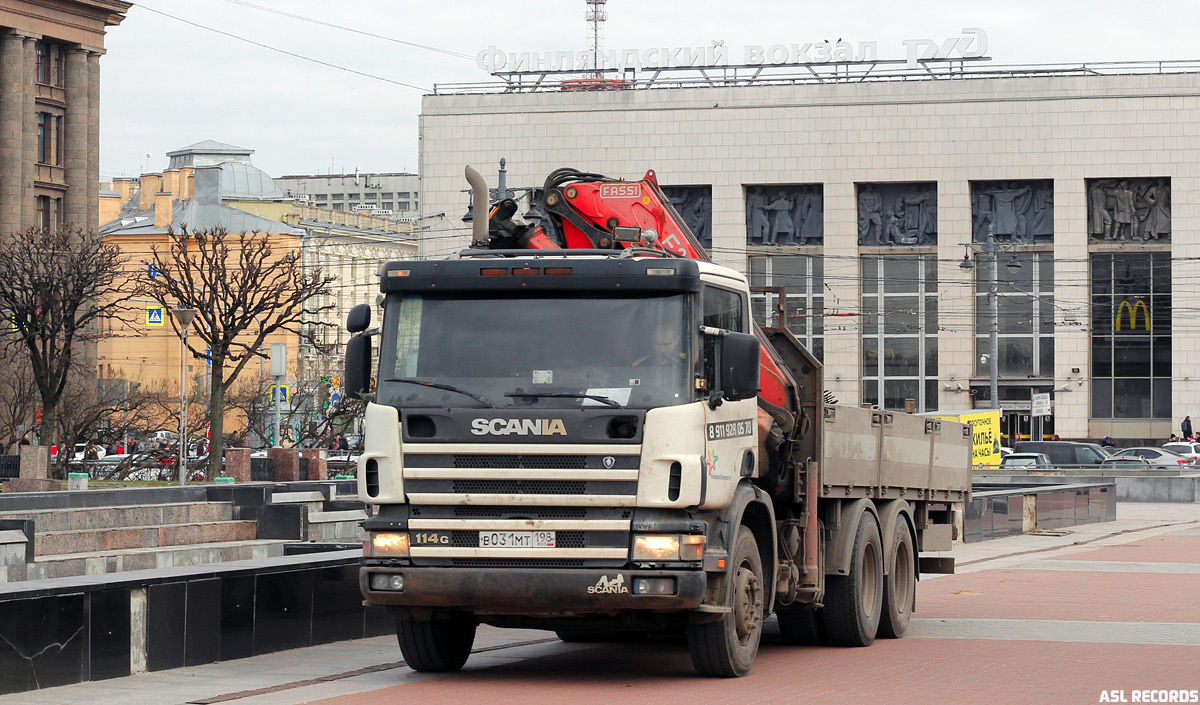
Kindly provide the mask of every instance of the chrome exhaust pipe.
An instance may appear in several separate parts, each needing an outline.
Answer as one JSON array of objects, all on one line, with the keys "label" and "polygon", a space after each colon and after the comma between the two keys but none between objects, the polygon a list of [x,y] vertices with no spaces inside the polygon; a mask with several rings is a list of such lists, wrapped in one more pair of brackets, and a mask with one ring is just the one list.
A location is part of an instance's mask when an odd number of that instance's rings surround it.
[{"label": "chrome exhaust pipe", "polygon": [[468,164],[465,168],[465,177],[472,188],[473,216],[472,224],[473,238],[471,249],[487,249],[489,242],[488,229],[489,231],[490,209],[489,190],[485,178]]}]

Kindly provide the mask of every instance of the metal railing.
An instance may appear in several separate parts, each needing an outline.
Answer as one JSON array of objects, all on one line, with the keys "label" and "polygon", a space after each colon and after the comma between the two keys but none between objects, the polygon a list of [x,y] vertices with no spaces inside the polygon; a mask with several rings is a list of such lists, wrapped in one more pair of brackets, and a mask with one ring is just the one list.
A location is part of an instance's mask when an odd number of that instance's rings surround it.
[{"label": "metal railing", "polygon": [[16,478],[20,477],[20,455],[0,455],[0,480]]},{"label": "metal railing", "polygon": [[[954,80],[1026,77],[1054,77],[1150,75],[1200,73],[1200,60],[1167,60],[1157,61],[1050,63],[995,65],[985,62],[958,59],[939,61],[923,61],[910,68],[905,60],[888,60],[861,62],[670,67],[635,70],[604,69],[600,72],[614,83],[608,90],[633,90],[785,85],[802,85],[907,81]],[[596,72],[542,70],[538,71],[496,73],[496,81],[434,84],[433,95],[495,93],[574,92],[580,76]]]}]

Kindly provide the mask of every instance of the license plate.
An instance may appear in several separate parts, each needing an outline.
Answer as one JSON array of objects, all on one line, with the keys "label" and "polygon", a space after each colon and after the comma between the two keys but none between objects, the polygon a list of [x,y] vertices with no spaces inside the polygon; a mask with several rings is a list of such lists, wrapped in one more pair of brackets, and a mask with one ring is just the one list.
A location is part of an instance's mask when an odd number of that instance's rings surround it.
[{"label": "license plate", "polygon": [[529,548],[555,548],[555,531],[480,531],[478,547]]}]

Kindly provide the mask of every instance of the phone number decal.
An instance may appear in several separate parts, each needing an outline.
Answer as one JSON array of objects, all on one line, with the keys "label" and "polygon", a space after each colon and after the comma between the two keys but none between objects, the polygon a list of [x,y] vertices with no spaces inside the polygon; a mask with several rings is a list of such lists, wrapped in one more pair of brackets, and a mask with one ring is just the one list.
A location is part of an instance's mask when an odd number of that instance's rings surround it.
[{"label": "phone number decal", "polygon": [[707,437],[709,441],[721,440],[749,436],[753,435],[755,430],[754,419],[745,419],[733,421],[707,424]]}]

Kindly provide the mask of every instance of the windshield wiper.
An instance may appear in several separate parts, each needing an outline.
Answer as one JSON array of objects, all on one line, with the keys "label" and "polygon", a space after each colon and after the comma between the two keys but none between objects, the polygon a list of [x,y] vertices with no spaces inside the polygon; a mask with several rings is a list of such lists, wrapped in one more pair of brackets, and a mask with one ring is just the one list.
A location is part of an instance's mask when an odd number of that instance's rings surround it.
[{"label": "windshield wiper", "polygon": [[507,397],[513,398],[520,397],[541,398],[545,397],[550,398],[562,398],[589,399],[617,408],[621,408],[621,404],[610,398],[599,395],[576,393],[542,392],[516,392],[503,394]]},{"label": "windshield wiper", "polygon": [[437,389],[460,393],[484,404],[490,408],[495,408],[493,403],[484,397],[463,389],[449,385],[413,378],[386,378],[384,382],[395,382],[415,384]]}]

